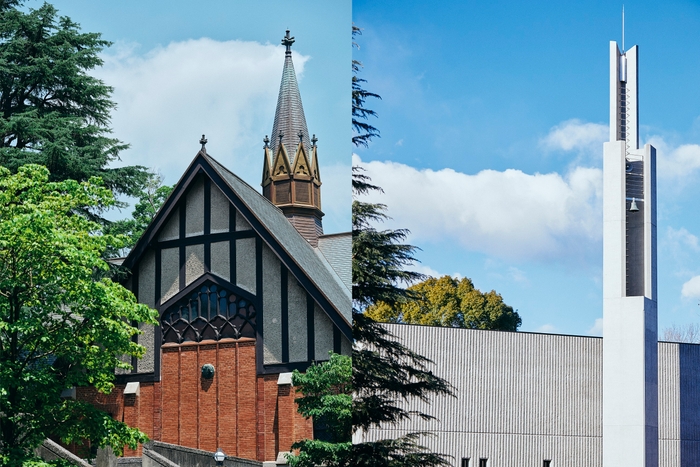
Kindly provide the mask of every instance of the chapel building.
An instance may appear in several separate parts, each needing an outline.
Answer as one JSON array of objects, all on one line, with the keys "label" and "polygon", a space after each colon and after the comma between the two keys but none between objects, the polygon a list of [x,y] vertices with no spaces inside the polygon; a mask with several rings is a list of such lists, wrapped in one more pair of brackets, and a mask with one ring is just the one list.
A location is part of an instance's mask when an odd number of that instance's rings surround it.
[{"label": "chapel building", "polygon": [[[351,355],[351,232],[325,235],[322,228],[321,183],[316,137],[309,135],[292,60],[291,46],[295,39],[287,33],[281,43],[287,47],[271,140],[264,137],[262,195],[208,153],[204,136],[199,150],[159,212],[122,265],[132,273],[125,284],[141,302],[159,311],[159,326],[141,325],[137,341],[148,349],[145,358],[132,360],[133,371],[117,374],[117,386],[109,396],[88,388],[77,388],[79,398],[91,401],[114,417],[142,430],[153,440],[210,451],[221,448],[227,455],[261,461],[275,461],[291,449],[292,442],[315,435],[311,421],[298,415],[290,372],[307,368],[314,362],[328,360],[330,351]],[[139,455],[140,451],[126,450],[125,456]]]}]

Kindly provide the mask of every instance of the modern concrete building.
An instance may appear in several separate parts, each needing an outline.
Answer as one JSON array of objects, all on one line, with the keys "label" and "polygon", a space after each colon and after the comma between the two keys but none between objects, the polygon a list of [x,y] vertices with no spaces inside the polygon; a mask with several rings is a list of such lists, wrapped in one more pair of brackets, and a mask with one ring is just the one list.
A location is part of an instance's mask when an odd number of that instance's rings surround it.
[{"label": "modern concrete building", "polygon": [[[456,467],[598,467],[603,465],[604,448],[603,403],[603,356],[604,338],[519,332],[491,331],[393,324],[386,327],[405,345],[435,362],[432,370],[455,387],[455,397],[436,397],[427,402],[411,400],[406,408],[434,415],[437,420],[425,421],[415,419],[364,434],[367,439],[393,438],[409,432],[427,432],[433,434],[420,440],[431,451],[451,455],[450,463]],[[658,347],[658,441],[659,465],[666,467],[694,467],[700,464],[700,345],[659,342]],[[618,464],[625,467],[638,465],[629,459]]]},{"label": "modern concrete building", "polygon": [[291,46],[295,39],[287,33],[282,42],[287,48],[273,130],[273,143],[264,138],[262,194],[246,183],[208,153],[204,136],[197,154],[138,243],[122,263],[132,274],[125,284],[140,301],[159,311],[160,322],[158,326],[143,325],[137,341],[148,349],[144,359],[132,361],[134,371],[117,375],[118,385],[108,397],[88,388],[78,388],[77,397],[89,400],[121,420],[144,431],[153,440],[209,451],[221,448],[228,455],[261,461],[274,461],[297,440],[313,437],[313,425],[297,413],[290,371],[304,370],[314,361],[328,360],[329,352],[351,354],[351,232],[323,235],[320,168],[315,135],[310,139],[292,61]]},{"label": "modern concrete building", "polygon": [[626,465],[644,467],[658,467],[657,295],[656,272],[656,150],[649,144],[640,150],[638,139],[638,50],[636,46],[621,52],[615,42],[610,42],[610,141],[604,144],[603,231],[603,310],[604,328],[603,353],[603,467]]},{"label": "modern concrete building", "polygon": [[389,330],[411,349],[435,362],[435,371],[454,385],[456,398],[442,397],[425,402],[411,401],[408,408],[436,416],[435,421],[412,420],[361,435],[369,439],[393,438],[406,432],[431,432],[434,436],[423,439],[428,449],[453,456],[455,467],[520,467],[524,466],[683,467],[700,466],[700,345],[658,343],[656,283],[656,200],[655,149],[649,145],[638,148],[638,47],[621,52],[615,42],[610,42],[610,141],[604,144],[604,304],[604,338],[528,333],[518,333],[397,325],[388,325]]}]

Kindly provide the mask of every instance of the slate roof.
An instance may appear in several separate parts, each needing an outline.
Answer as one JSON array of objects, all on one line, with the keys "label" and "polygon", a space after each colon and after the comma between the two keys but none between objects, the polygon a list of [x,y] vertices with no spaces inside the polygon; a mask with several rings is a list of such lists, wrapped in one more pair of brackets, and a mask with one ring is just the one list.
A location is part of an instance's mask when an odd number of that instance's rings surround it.
[{"label": "slate roof", "polygon": [[302,130],[304,147],[308,150],[311,146],[309,134],[292,59],[290,45],[286,53],[280,88],[272,132],[270,136],[272,152],[276,156],[279,143],[279,134],[282,130],[283,136],[282,141],[292,164],[294,163],[294,157],[299,140],[298,133]]},{"label": "slate roof", "polygon": [[350,288],[345,287],[342,281],[338,281],[333,270],[316,254],[314,249],[291,224],[280,209],[274,205],[253,188],[210,156],[200,153],[210,164],[273,237],[307,275],[310,279],[342,315],[349,325],[351,321],[351,293]]},{"label": "slate roof", "polygon": [[[238,200],[230,199],[234,204],[243,203],[243,211],[250,211],[247,215],[255,217],[248,220],[256,231],[259,224],[263,230],[258,232],[284,262],[286,257],[294,264],[286,264],[294,274],[295,269],[305,276],[317,292],[310,291],[311,295],[323,306],[326,302],[334,311],[324,308],[333,322],[351,339],[351,289],[344,286],[343,282],[328,261],[310,245],[292,225],[279,208],[275,206],[261,194],[210,156],[202,149],[198,153],[147,229],[123,262],[124,267],[132,269],[163,227],[171,212],[185,192],[187,187],[197,173],[202,171],[209,172],[213,182],[218,184],[225,183],[229,189],[221,185],[222,192],[228,197],[227,191],[231,190]],[[217,176],[221,181],[214,180],[213,176]]]},{"label": "slate roof", "polygon": [[352,289],[352,274],[351,267],[352,245],[352,232],[334,233],[333,234],[323,235],[318,238],[318,246],[316,250],[330,266],[338,276],[344,287],[351,291]]}]

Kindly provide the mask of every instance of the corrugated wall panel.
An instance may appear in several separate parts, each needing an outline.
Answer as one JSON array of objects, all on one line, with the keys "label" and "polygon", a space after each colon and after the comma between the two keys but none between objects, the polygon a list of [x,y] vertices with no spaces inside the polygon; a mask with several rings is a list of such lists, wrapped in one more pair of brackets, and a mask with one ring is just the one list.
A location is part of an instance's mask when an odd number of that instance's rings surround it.
[{"label": "corrugated wall panel", "polygon": [[[388,329],[408,347],[435,362],[431,369],[456,387],[456,397],[436,397],[427,402],[412,399],[405,403],[407,409],[432,414],[437,420],[424,421],[419,419],[401,422],[395,427],[372,431],[364,435],[366,439],[394,438],[406,432],[425,431],[437,434],[422,441],[430,450],[452,455],[454,465],[458,465],[463,457],[469,457],[476,466],[480,457],[488,457],[492,467],[541,466],[544,459],[551,459],[556,466],[598,466],[602,461],[602,339],[590,337],[472,330],[404,325],[387,325]],[[700,345],[659,343],[659,400],[660,466],[700,466]]]},{"label": "corrugated wall panel", "polygon": [[678,344],[664,343],[659,343],[658,351],[659,367],[659,388],[658,392],[659,398],[659,439],[680,440],[680,429],[679,406],[680,402],[679,371],[679,363]]},{"label": "corrugated wall panel", "polygon": [[399,428],[419,430],[563,435],[568,436],[601,436],[599,400],[601,396],[601,340],[592,338],[484,331],[394,325],[389,328],[404,344],[436,362],[449,361],[451,365],[440,365],[435,371],[459,389],[456,398],[437,398],[430,404],[417,400],[407,402],[409,410],[418,410],[435,415],[441,421],[420,421],[404,422]]},{"label": "corrugated wall panel", "polygon": [[[600,437],[583,437],[487,433],[465,433],[443,432],[434,437],[424,437],[421,442],[435,452],[439,452],[449,455],[451,466],[460,467],[461,458],[471,458],[470,466],[477,466],[479,458],[487,458],[491,467],[506,467],[541,466],[544,459],[553,460],[553,465],[571,467],[583,467],[600,466],[602,458],[602,442]],[[394,438],[406,433],[398,430],[378,430],[372,433],[377,439]]]}]

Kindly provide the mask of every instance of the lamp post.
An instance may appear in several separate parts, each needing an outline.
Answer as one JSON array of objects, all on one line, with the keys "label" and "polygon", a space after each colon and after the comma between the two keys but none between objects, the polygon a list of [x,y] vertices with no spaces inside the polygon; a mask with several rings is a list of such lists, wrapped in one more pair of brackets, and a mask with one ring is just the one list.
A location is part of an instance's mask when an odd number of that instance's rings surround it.
[{"label": "lamp post", "polygon": [[218,448],[216,452],[215,452],[213,456],[217,466],[222,466],[223,462],[226,457],[225,453],[220,449],[222,448]]}]

